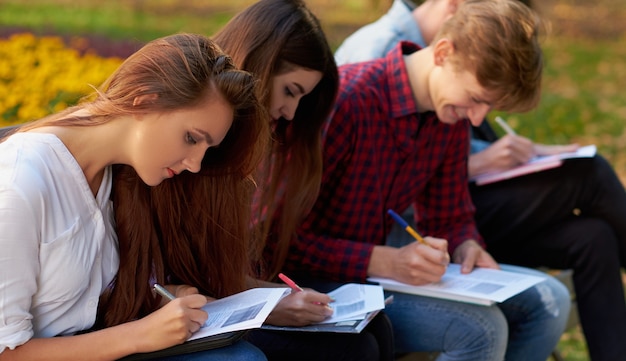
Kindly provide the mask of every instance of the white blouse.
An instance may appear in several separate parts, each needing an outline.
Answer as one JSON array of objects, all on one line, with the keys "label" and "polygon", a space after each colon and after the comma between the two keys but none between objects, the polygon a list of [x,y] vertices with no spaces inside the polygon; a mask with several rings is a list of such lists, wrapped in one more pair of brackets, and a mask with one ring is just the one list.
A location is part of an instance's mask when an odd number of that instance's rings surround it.
[{"label": "white blouse", "polygon": [[71,334],[91,327],[95,320],[99,296],[111,281],[118,269],[119,259],[110,194],[112,182],[111,168],[107,168],[96,198],[92,193],[81,168],[67,148],[55,135],[36,133],[16,133],[0,145],[0,352],[23,344],[33,337],[37,338]]}]

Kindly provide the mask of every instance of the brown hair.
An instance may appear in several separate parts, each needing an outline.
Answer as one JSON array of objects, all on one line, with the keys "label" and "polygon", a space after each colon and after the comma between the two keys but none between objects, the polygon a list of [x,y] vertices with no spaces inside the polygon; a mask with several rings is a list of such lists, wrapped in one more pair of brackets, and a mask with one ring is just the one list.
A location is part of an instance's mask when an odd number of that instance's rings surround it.
[{"label": "brown hair", "polygon": [[538,41],[539,31],[543,25],[538,15],[522,2],[515,0],[465,0],[458,8],[456,12],[442,27],[435,37],[434,42],[443,38],[451,39],[455,49],[454,58],[461,68],[475,72],[478,82],[492,94],[494,109],[515,112],[527,111],[535,107],[540,99],[543,58],[542,51]]},{"label": "brown hair", "polygon": [[260,0],[232,18],[213,38],[233,59],[238,66],[254,74],[259,80],[257,96],[268,109],[273,77],[292,70],[295,66],[322,72],[322,79],[312,91],[302,98],[292,121],[281,119],[274,125],[271,151],[258,176],[260,190],[257,211],[264,213],[255,216],[262,221],[259,225],[260,238],[271,241],[272,249],[269,270],[260,272],[270,280],[282,266],[288,250],[289,242],[295,234],[295,229],[310,209],[318,194],[322,171],[321,134],[323,124],[329,115],[337,95],[339,79],[337,68],[333,55],[319,21],[302,0]]},{"label": "brown hair", "polygon": [[[115,166],[112,195],[120,253],[120,268],[109,290],[103,294],[99,311],[98,326],[110,326],[145,316],[158,308],[160,297],[153,295],[150,286],[152,282],[192,284],[208,295],[218,296],[242,290],[245,279],[243,273],[249,262],[246,255],[249,205],[240,203],[250,191],[228,183],[233,175],[244,179],[257,167],[266,145],[268,130],[261,114],[262,109],[255,96],[255,80],[250,73],[238,70],[227,55],[208,38],[200,35],[178,34],[151,42],[127,59],[105,84],[94,102],[83,105],[99,118],[108,119],[113,114],[131,113],[138,110],[150,112],[177,109],[194,106],[213,92],[223,97],[234,109],[233,123],[226,136],[219,146],[209,148],[204,156],[199,174],[183,173],[154,187],[146,186],[131,167],[122,165]],[[133,107],[133,98],[145,94],[159,94],[157,100],[145,106]],[[193,182],[204,186],[201,199],[189,189]]]}]

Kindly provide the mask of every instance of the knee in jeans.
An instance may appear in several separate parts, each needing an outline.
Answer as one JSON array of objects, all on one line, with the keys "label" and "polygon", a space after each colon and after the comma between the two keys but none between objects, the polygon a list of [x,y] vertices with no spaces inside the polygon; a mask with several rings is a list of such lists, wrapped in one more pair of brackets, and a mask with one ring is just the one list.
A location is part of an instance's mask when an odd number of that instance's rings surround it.
[{"label": "knee in jeans", "polygon": [[565,315],[569,315],[569,311],[571,306],[571,297],[567,288],[560,281],[553,279],[547,279],[546,281],[539,283],[536,287],[546,312],[555,318],[562,317]]},{"label": "knee in jeans", "polygon": [[506,348],[508,337],[508,324],[506,319],[502,312],[495,306],[489,307],[478,306],[480,312],[459,322],[455,326],[454,337],[449,339],[456,339],[455,349],[476,350],[481,349],[491,353],[503,352]]}]

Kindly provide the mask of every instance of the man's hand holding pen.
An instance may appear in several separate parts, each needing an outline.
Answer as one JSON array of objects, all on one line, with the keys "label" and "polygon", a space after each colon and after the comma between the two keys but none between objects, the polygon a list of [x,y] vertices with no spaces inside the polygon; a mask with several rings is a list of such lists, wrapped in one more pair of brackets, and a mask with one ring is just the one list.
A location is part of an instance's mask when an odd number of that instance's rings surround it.
[{"label": "man's hand holding pen", "polygon": [[424,237],[425,245],[416,241],[397,249],[397,256],[395,262],[392,262],[392,278],[401,282],[417,285],[435,282],[439,281],[445,272],[450,260],[448,252],[448,242],[443,239],[431,237]]},{"label": "man's hand holding pen", "polygon": [[416,241],[404,246],[400,248],[388,246],[375,246],[373,250],[368,268],[368,276],[390,278],[405,283],[419,285],[439,281],[445,272],[450,261],[450,257],[448,251],[448,242],[443,239],[432,237],[423,237],[424,243]]},{"label": "man's hand holding pen", "polygon": [[390,208],[387,213],[408,233],[416,240],[400,248],[385,246],[376,246],[373,251],[368,269],[368,275],[373,276],[389,278],[405,283],[417,285],[440,281],[450,261],[448,250],[448,242],[444,239],[432,237],[423,237],[406,222],[401,216]]}]

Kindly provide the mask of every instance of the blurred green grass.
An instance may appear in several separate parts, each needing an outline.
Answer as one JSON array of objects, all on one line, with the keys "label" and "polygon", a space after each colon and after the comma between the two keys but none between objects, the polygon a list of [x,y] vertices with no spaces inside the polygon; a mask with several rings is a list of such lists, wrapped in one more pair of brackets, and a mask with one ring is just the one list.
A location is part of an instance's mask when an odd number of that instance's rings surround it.
[{"label": "blurred green grass", "polygon": [[[542,101],[537,109],[525,114],[504,114],[520,134],[545,143],[566,143],[597,144],[601,153],[612,163],[622,180],[626,180],[626,134],[624,130],[626,106],[626,4],[623,0],[536,0],[534,6],[552,26],[543,43],[546,57]],[[164,35],[179,32],[194,32],[210,35],[220,28],[235,13],[255,1],[251,0],[185,0],[112,0],[97,2],[86,0],[0,0],[0,35],[9,31],[27,30],[39,34],[81,35],[94,34],[116,40],[145,42]],[[360,26],[377,18],[387,10],[392,0],[307,0],[309,5],[321,20],[332,47],[338,46],[343,39]],[[559,346],[567,361],[587,360],[585,343],[579,328],[566,332]]]},{"label": "blurred green grass", "polygon": [[112,39],[131,39],[144,42],[169,34],[181,31],[211,34],[224,25],[236,10],[245,7],[245,2],[238,6],[236,1],[231,1],[231,6],[224,7],[215,2],[215,6],[207,9],[206,5],[195,7],[180,7],[172,1],[155,0],[149,1],[124,1],[116,0],[97,2],[85,0],[74,1],[34,0],[30,1],[4,0],[0,2],[0,25],[4,27],[25,28],[37,34],[45,34],[49,33],[78,35],[87,34],[96,34],[106,36]]},{"label": "blurred green grass", "polygon": [[[546,63],[542,101],[537,109],[525,114],[504,114],[519,133],[540,142],[551,143],[597,143],[601,152],[611,161],[622,178],[626,175],[624,119],[626,119],[626,98],[622,95],[626,84],[626,24],[626,6],[623,1],[613,0],[586,1],[580,0],[544,0],[537,3],[536,7],[552,25],[552,30],[546,37],[544,43]],[[86,0],[0,0],[0,29],[26,29],[37,34],[67,34],[71,35],[94,34],[113,39],[143,42],[172,33],[186,31],[212,35],[235,13],[254,1],[250,0],[188,0],[183,2],[172,0],[111,0],[98,3]],[[309,0],[308,4],[320,18],[332,46],[336,47],[349,34],[361,25],[375,19],[385,12],[392,0]]]}]

